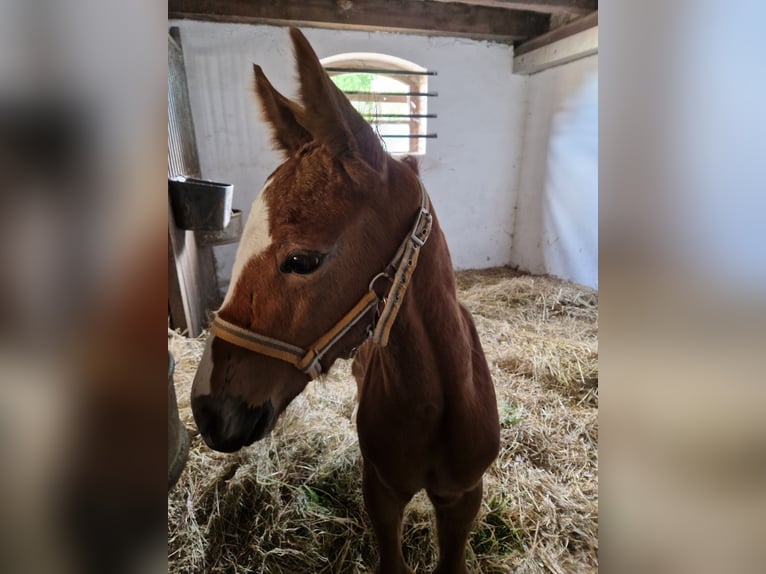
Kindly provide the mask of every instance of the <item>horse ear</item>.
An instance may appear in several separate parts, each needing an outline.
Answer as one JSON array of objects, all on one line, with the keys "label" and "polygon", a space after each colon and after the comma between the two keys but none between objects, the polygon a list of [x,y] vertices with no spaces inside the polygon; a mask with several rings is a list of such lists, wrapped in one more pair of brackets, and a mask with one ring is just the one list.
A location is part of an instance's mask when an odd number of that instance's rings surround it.
[{"label": "horse ear", "polygon": [[255,92],[260,102],[265,119],[270,124],[275,145],[290,156],[313,138],[298,119],[305,114],[298,104],[289,100],[277,91],[267,79],[260,66],[254,64]]},{"label": "horse ear", "polygon": [[344,94],[333,83],[323,68],[316,54],[306,38],[298,28],[290,27],[290,35],[293,43],[301,87],[301,99],[306,112],[306,126],[317,141],[328,147],[335,156],[350,152],[357,155],[378,172],[383,171],[386,165],[386,155],[377,136],[370,126],[351,104]]}]

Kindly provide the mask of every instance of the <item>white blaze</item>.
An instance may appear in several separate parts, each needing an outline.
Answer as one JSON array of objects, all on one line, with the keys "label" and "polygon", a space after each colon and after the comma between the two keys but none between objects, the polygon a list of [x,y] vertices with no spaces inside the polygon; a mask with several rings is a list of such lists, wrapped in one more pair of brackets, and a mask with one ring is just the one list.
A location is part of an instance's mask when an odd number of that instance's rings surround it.
[{"label": "white blaze", "polygon": [[229,302],[243,269],[247,263],[265,251],[271,244],[272,240],[270,234],[268,217],[269,213],[268,206],[264,198],[264,193],[273,181],[269,179],[253,203],[236,254],[229,286],[222,305],[223,307]]},{"label": "white blaze", "polygon": [[[225,297],[222,306],[226,305],[231,298],[240,275],[248,262],[262,253],[268,248],[272,241],[269,231],[268,214],[268,207],[263,196],[264,192],[273,180],[269,180],[253,202],[236,254],[233,266],[231,280]],[[213,336],[209,336],[193,382],[192,396],[201,396],[210,394],[210,380],[213,368],[212,349]]]}]

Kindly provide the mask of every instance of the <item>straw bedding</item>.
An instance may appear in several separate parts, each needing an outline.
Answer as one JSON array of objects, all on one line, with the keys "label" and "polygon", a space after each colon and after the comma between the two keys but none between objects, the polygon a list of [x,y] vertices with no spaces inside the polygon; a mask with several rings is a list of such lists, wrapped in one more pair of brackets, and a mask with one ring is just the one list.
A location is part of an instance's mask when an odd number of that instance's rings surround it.
[{"label": "straw bedding", "polygon": [[[485,476],[484,501],[472,532],[467,557],[469,570],[486,573],[596,572],[598,543],[597,430],[598,387],[597,292],[547,277],[522,275],[506,268],[458,272],[459,297],[473,313],[496,386],[501,424],[501,453]],[[189,404],[190,385],[203,347],[203,338],[191,339],[169,332],[169,347],[176,360],[175,378],[181,417],[192,437],[188,466],[168,498],[169,572],[284,573],[367,573],[375,566],[377,551],[361,495],[361,460],[352,417],[356,386],[350,374],[350,362],[339,362],[323,381],[313,383],[289,406],[271,436],[233,455],[210,451],[196,434]],[[407,507],[404,524],[404,555],[415,572],[431,572],[436,562],[434,515],[425,494],[420,492]]]}]

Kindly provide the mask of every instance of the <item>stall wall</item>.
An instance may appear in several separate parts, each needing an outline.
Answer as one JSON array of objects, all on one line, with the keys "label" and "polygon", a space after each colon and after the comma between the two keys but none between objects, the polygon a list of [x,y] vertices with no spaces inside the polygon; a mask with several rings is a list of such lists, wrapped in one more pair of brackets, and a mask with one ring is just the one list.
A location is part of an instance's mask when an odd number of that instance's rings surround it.
[{"label": "stall wall", "polygon": [[549,274],[593,287],[598,287],[598,257],[597,240],[598,218],[598,56],[594,55],[529,76],[526,98],[524,132],[516,199],[511,264],[522,270],[537,274]]},{"label": "stall wall", "polygon": [[[446,234],[456,268],[477,268],[511,264],[514,210],[519,172],[527,77],[512,74],[512,48],[502,44],[451,38],[439,38],[378,32],[357,32],[304,28],[304,32],[321,58],[347,52],[375,52],[401,57],[439,73],[429,80],[429,90],[438,92],[438,97],[429,99],[429,110],[439,117],[429,121],[429,131],[438,132],[438,139],[428,140],[426,154],[421,160],[421,173]],[[259,120],[259,110],[252,94],[252,63],[259,63],[276,88],[291,97],[297,93],[289,36],[284,27],[181,21],[170,23],[180,27],[203,177],[235,184],[234,207],[247,212],[267,177],[281,160],[271,149],[267,127]],[[222,287],[229,281],[235,246],[216,249]]]}]

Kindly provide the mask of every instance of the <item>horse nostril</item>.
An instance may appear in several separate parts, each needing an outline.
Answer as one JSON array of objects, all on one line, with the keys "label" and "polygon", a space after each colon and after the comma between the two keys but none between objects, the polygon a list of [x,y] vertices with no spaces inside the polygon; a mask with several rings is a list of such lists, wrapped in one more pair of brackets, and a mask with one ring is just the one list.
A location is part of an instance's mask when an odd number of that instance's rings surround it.
[{"label": "horse nostril", "polygon": [[192,410],[195,422],[206,443],[210,446],[218,440],[221,432],[221,421],[218,408],[216,406],[217,401],[209,396],[202,396],[198,397],[194,397],[191,402]]}]

